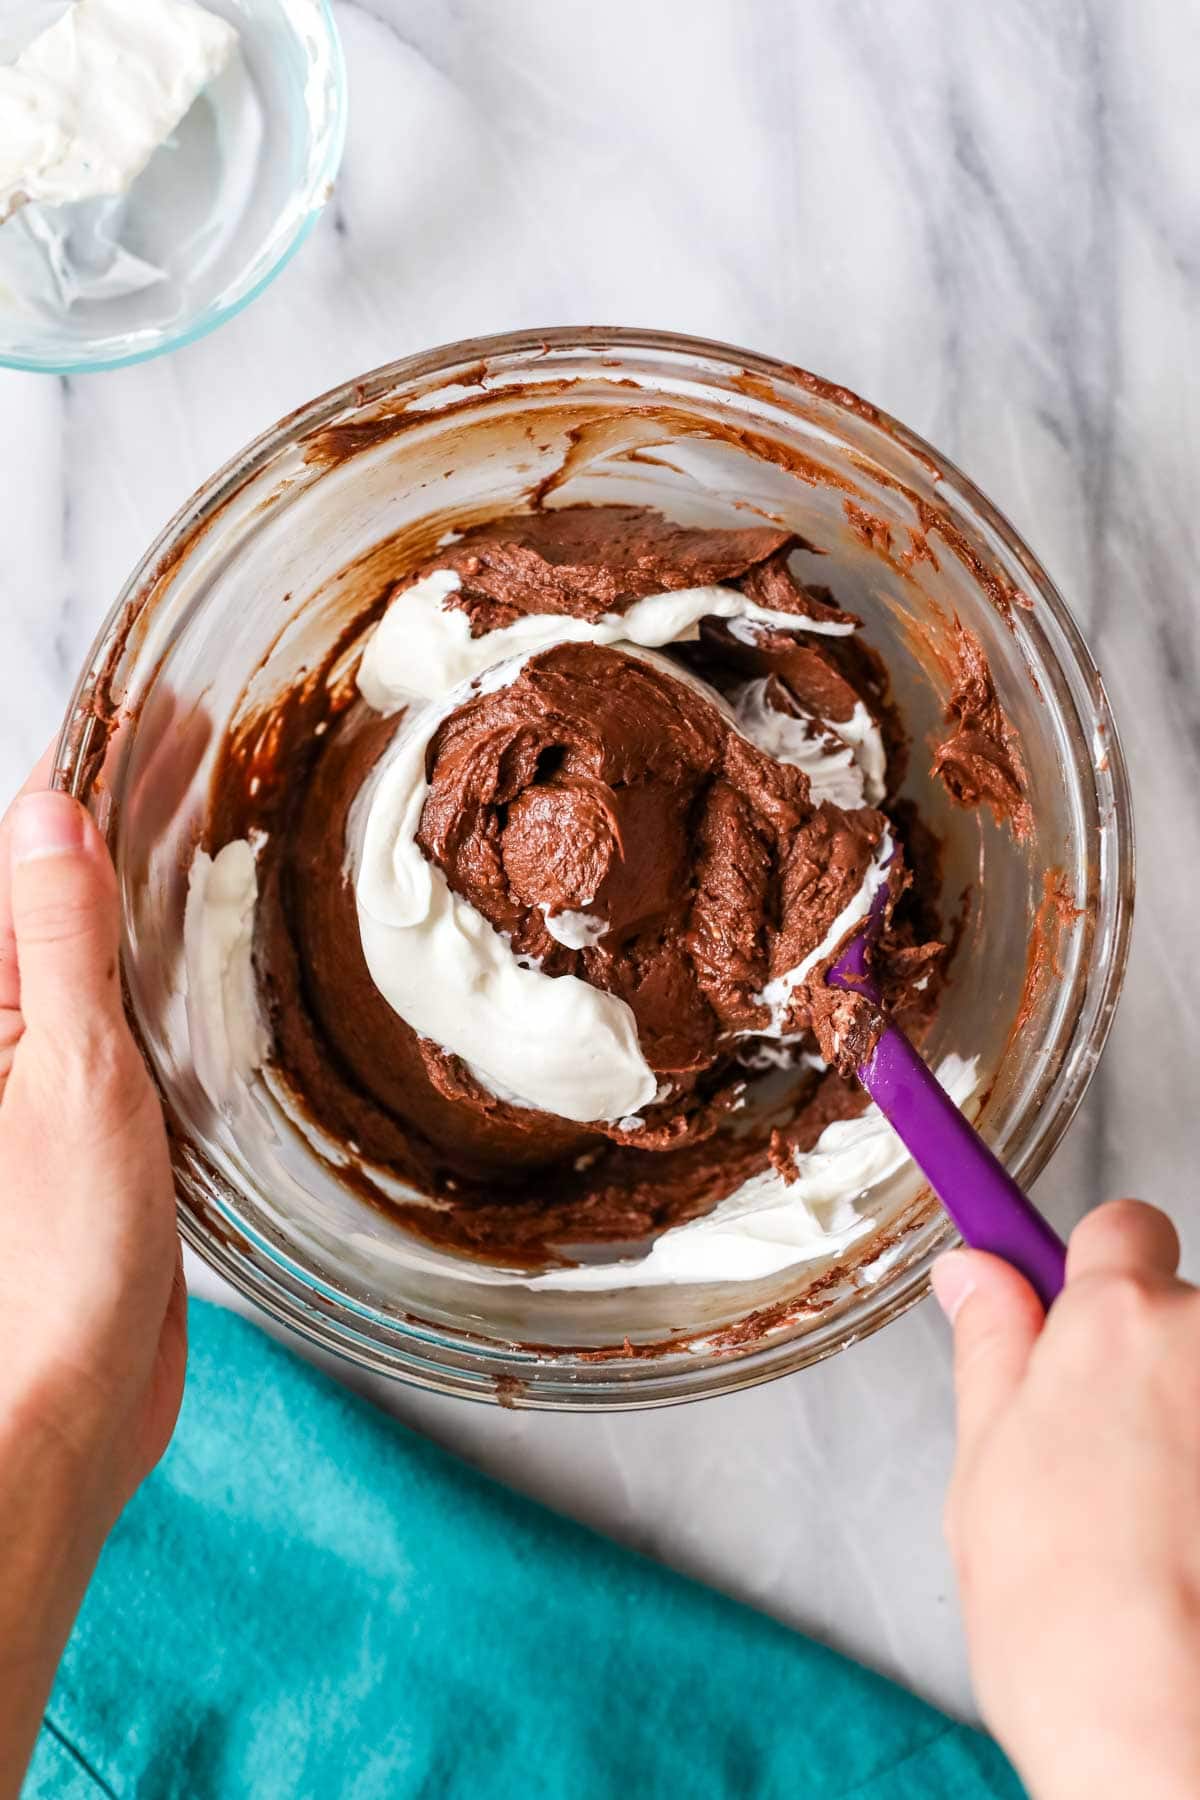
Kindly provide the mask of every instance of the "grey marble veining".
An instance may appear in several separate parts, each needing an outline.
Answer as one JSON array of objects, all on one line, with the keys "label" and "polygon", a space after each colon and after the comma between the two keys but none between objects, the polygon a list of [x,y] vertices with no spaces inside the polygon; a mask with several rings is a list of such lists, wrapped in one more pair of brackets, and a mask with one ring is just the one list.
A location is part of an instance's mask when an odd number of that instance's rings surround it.
[{"label": "grey marble veining", "polygon": [[[1182,1224],[1189,1268],[1200,1275],[1200,1110],[1193,1099],[1200,1048],[1200,981],[1190,962],[1187,897],[1200,880],[1200,282],[1200,9],[1195,0],[1018,0],[993,8],[939,0],[655,0],[339,0],[353,92],[349,149],[336,197],[306,250],[267,294],[228,328],[171,358],[96,378],[0,377],[0,792],[12,790],[55,726],[90,638],[130,567],[176,506],[247,439],[319,390],[397,355],[464,335],[555,322],[653,324],[745,343],[833,376],[902,417],[962,464],[1012,519],[1058,580],[1105,671],[1133,770],[1141,856],[1138,922],[1126,993],[1109,1052],[1040,1196],[1064,1227],[1103,1195],[1134,1190],[1171,1206]],[[971,1707],[938,1513],[951,1453],[950,1382],[944,1328],[925,1307],[841,1359],[766,1389],[668,1413],[608,1418],[528,1417],[392,1390],[381,1398],[403,1417],[521,1486],[838,1644],[960,1711]]]}]

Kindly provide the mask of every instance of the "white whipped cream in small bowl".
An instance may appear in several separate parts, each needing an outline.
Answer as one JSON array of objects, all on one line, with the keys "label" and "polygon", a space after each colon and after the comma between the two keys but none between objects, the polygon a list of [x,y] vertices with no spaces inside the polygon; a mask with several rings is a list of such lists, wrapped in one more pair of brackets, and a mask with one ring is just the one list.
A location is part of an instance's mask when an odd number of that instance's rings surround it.
[{"label": "white whipped cream in small bowl", "polygon": [[[815,377],[727,347],[649,333],[564,330],[473,342],[407,360],[326,396],[257,441],[182,511],[131,579],[84,672],[59,746],[60,777],[90,805],[116,852],[125,916],[124,971],[131,1015],[170,1113],[184,1237],[246,1297],[317,1341],[371,1368],[449,1392],[536,1406],[629,1407],[698,1398],[806,1366],[885,1324],[926,1292],[930,1262],[954,1234],[884,1124],[870,1115],[827,1130],[786,1185],[769,1170],[695,1219],[644,1243],[562,1246],[560,1266],[533,1272],[444,1251],[398,1223],[385,1198],[368,1199],[345,1147],[325,1141],[272,1071],[269,1026],[251,961],[259,845],[211,839],[220,747],[231,730],[270,732],[273,702],[338,648],[329,678],[354,683],[383,601],[396,576],[423,565],[468,522],[546,504],[604,501],[650,505],[684,524],[743,525],[765,515],[821,550],[821,575],[882,655],[914,744],[904,790],[946,842],[943,899],[947,918],[967,892],[962,943],[925,1052],[1015,1175],[1032,1181],[1065,1131],[1102,1046],[1124,973],[1133,884],[1129,793],[1119,742],[1097,672],[1064,604],[1032,555],[969,482],[896,423]],[[955,614],[979,637],[1028,764],[1033,827],[1029,841],[952,804],[927,773],[948,687],[942,656]],[[828,775],[848,800],[875,793],[878,750],[859,719],[849,722]],[[470,644],[413,637],[408,684],[443,666],[447,680]],[[1033,955],[1053,925],[1045,904],[1048,871],[1083,912],[1057,931],[1050,959]],[[391,846],[399,849],[420,760],[389,795]],[[739,730],[779,732],[750,690],[729,701]],[[442,917],[385,891],[372,902],[395,919]],[[783,731],[774,754],[811,758],[811,736]],[[387,685],[390,659],[379,649],[364,677]],[[846,502],[881,522],[865,534]],[[627,1105],[621,1086],[594,1104]]]},{"label": "white whipped cream in small bowl", "polygon": [[226,321],[263,290],[300,246],[330,195],[344,143],[347,84],[330,1],[326,0],[37,0],[0,21],[0,365],[60,373],[120,366],[181,346]]}]

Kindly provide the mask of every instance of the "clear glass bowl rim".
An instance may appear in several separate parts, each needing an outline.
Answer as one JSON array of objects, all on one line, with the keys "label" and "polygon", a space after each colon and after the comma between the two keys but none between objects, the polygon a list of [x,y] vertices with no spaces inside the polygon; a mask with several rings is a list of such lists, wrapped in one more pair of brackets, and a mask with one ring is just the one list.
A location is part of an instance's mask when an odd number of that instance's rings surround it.
[{"label": "clear glass bowl rim", "polygon": [[345,148],[348,112],[348,82],[343,48],[330,0],[317,0],[328,47],[335,94],[333,116],[324,158],[307,187],[307,205],[289,237],[283,242],[273,262],[251,286],[227,303],[210,303],[194,318],[168,330],[152,342],[133,350],[98,356],[88,350],[75,357],[59,353],[21,356],[5,351],[0,344],[0,367],[58,376],[79,375],[132,366],[189,346],[233,319],[263,294],[299,252],[323,211],[326,194],[338,174]]},{"label": "clear glass bowl rim", "polygon": [[[1070,666],[1092,712],[1080,725],[1105,740],[1110,804],[1098,831],[1111,842],[1113,878],[1100,896],[1109,954],[1096,992],[1089,991],[1086,1033],[1075,1019],[1074,1040],[1039,1113],[1037,1130],[1007,1166],[1027,1187],[1045,1167],[1076,1113],[1108,1036],[1120,997],[1129,951],[1135,886],[1135,854],[1131,788],[1120,737],[1101,675],[1061,593],[1010,522],[957,466],[904,424],[843,386],[777,359],[714,340],[638,327],[560,327],[460,340],[394,361],[326,392],[265,431],[204,484],[166,525],[129,578],[98,633],[71,698],[56,751],[54,782],[87,802],[87,772],[72,733],[132,604],[145,597],[183,544],[277,455],[348,411],[480,363],[558,352],[665,354],[734,373],[760,376],[784,392],[792,386],[861,425],[864,419],[926,467],[937,467],[940,492],[953,493],[1002,543],[1038,603],[1022,625],[1044,641],[1043,611],[1060,643],[1042,642],[1043,652],[1062,669]],[[255,1238],[256,1262],[237,1252],[207,1228],[187,1195],[195,1173],[176,1160],[179,1228],[185,1241],[244,1298],[319,1347],[378,1374],[461,1397],[544,1410],[630,1410],[685,1402],[751,1387],[819,1362],[880,1329],[928,1296],[931,1262],[959,1240],[947,1218],[934,1229],[923,1252],[886,1291],[867,1290],[851,1305],[793,1335],[782,1333],[724,1359],[666,1347],[652,1355],[600,1360],[588,1353],[545,1354],[378,1314],[368,1321],[357,1307],[334,1314],[320,1280],[298,1281],[269,1245]]]}]

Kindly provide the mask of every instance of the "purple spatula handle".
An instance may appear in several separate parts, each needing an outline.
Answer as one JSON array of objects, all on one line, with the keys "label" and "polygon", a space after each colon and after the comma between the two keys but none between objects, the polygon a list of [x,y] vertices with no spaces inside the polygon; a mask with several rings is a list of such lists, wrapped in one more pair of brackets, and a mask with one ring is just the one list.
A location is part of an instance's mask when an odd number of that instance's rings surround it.
[{"label": "purple spatula handle", "polygon": [[[887,1024],[869,1058],[857,1068],[859,1079],[913,1157],[967,1244],[997,1254],[1024,1274],[1047,1308],[1064,1286],[1066,1248],[948,1095],[898,1027]],[[859,993],[877,1006],[881,998],[870,967],[869,944],[886,908],[886,889],[880,890],[864,930],[848,944],[826,977],[830,985]]]},{"label": "purple spatula handle", "polygon": [[870,1059],[857,1070],[868,1093],[899,1135],[968,1245],[999,1255],[1025,1275],[1047,1308],[1063,1287],[1066,1248],[941,1086],[907,1038],[894,1026],[886,1026]]}]

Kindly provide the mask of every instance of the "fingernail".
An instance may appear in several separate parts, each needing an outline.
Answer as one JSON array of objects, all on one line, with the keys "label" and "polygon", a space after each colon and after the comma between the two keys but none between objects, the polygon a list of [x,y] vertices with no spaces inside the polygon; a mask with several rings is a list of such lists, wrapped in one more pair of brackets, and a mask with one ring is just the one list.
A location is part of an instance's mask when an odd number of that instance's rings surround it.
[{"label": "fingernail", "polygon": [[953,1324],[962,1306],[974,1290],[975,1282],[970,1261],[962,1250],[953,1250],[941,1255],[934,1264],[931,1273],[931,1281],[934,1293],[949,1322]]},{"label": "fingernail", "polygon": [[12,815],[11,846],[14,862],[24,862],[78,852],[84,844],[84,815],[77,802],[65,793],[46,791],[25,796],[17,804]]}]

